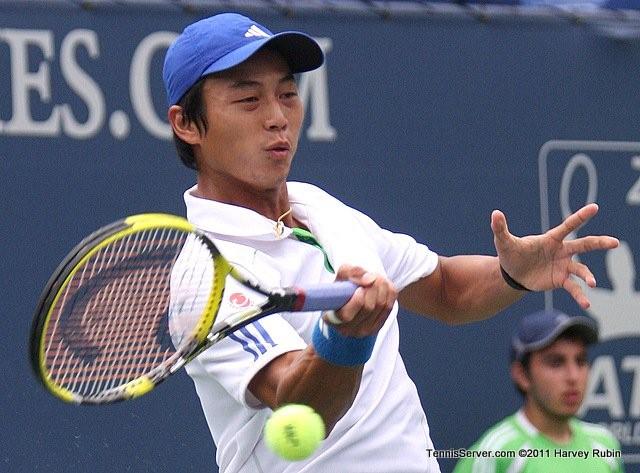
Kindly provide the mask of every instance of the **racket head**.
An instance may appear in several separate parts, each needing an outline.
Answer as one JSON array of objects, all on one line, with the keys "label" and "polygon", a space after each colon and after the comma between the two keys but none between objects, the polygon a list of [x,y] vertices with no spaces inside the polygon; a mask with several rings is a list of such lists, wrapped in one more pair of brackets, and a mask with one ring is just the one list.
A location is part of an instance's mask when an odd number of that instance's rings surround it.
[{"label": "racket head", "polygon": [[183,218],[165,214],[142,214],[126,218],[106,226],[88,236],[69,253],[50,278],[39,300],[33,321],[30,342],[31,363],[36,375],[48,391],[64,401],[75,403],[106,403],[142,396],[168,376],[204,343],[215,321],[224,290],[225,278],[232,268],[212,242]]}]

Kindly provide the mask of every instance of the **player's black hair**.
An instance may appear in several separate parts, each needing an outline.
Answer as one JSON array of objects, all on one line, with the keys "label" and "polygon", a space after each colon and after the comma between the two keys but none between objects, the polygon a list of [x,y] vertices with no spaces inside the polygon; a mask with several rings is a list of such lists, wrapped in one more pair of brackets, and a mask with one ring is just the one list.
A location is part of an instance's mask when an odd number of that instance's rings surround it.
[{"label": "player's black hair", "polygon": [[[193,85],[176,104],[183,108],[183,116],[184,124],[195,123],[199,131],[202,133],[206,132],[208,127],[205,110],[205,104],[203,98],[203,88],[206,77],[206,75]],[[193,147],[178,137],[174,130],[173,135],[174,143],[179,157],[184,165],[190,169],[197,170],[197,162],[193,151]]]}]

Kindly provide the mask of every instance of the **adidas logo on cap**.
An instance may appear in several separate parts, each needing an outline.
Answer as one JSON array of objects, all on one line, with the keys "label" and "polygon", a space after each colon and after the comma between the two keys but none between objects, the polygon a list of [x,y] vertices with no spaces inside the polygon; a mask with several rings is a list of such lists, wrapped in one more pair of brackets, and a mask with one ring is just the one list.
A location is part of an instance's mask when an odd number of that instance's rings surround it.
[{"label": "adidas logo on cap", "polygon": [[255,25],[253,25],[246,31],[247,32],[243,35],[248,38],[251,37],[269,37],[271,36],[259,28]]}]

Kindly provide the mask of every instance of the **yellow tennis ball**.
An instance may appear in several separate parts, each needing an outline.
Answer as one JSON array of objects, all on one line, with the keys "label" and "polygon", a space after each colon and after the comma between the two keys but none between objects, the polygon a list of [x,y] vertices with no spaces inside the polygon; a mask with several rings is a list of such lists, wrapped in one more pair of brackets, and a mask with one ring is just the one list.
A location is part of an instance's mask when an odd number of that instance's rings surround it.
[{"label": "yellow tennis ball", "polygon": [[298,404],[290,404],[277,409],[268,420],[264,429],[265,440],[270,449],[282,458],[291,461],[298,461],[309,457],[317,448],[325,436],[325,426],[321,417],[309,406]]}]

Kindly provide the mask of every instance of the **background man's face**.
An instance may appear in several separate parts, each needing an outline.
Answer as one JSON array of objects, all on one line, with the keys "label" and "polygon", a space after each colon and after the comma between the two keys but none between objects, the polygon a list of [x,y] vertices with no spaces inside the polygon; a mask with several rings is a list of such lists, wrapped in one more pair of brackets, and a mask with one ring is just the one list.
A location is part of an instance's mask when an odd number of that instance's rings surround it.
[{"label": "background man's face", "polygon": [[531,354],[529,368],[524,377],[526,382],[521,386],[527,394],[527,403],[531,403],[536,408],[542,410],[545,414],[558,418],[569,418],[575,415],[583,400],[586,390],[589,368],[585,343],[578,339],[561,339],[547,347]]}]

